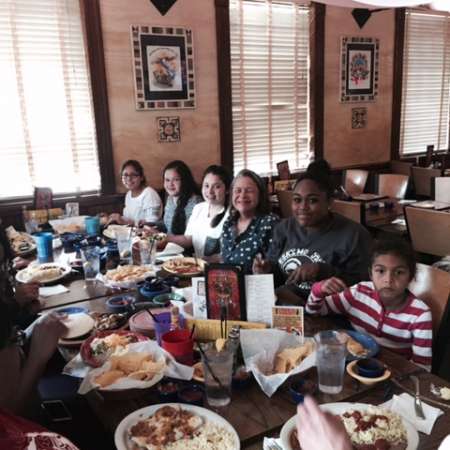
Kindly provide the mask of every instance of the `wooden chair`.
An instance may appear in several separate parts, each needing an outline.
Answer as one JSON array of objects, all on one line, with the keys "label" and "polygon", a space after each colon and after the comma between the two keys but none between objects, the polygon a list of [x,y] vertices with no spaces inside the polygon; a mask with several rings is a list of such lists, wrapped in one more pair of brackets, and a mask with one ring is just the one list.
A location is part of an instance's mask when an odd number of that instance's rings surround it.
[{"label": "wooden chair", "polygon": [[437,256],[444,256],[450,254],[450,212],[432,210],[410,206],[404,208],[408,231],[414,250],[420,252]]},{"label": "wooden chair", "polygon": [[284,218],[290,217],[292,214],[292,197],[293,191],[284,190],[282,191],[278,191],[277,194],[278,198],[281,217]]},{"label": "wooden chair", "polygon": [[411,168],[414,164],[412,162],[408,162],[396,160],[392,160],[391,162],[390,160],[390,173],[395,174],[400,174],[410,176],[411,174]]},{"label": "wooden chair", "polygon": [[450,203],[450,177],[436,177],[434,180],[434,200],[446,203]]},{"label": "wooden chair", "polygon": [[369,172],[365,170],[353,169],[347,169],[349,170],[344,170],[343,175],[343,185],[346,191],[351,195],[358,195],[364,192],[369,173]]},{"label": "wooden chair", "polygon": [[342,215],[358,223],[363,223],[363,212],[364,204],[360,202],[354,201],[347,201],[335,199],[334,198],[331,208],[332,211]]},{"label": "wooden chair", "polygon": [[422,300],[428,305],[431,310],[433,323],[433,372],[438,372],[442,364],[442,359],[449,344],[448,339],[448,324],[449,318],[448,303],[450,292],[450,273],[444,271],[424,264],[417,264],[417,269],[415,279],[410,283],[409,290],[418,298]]},{"label": "wooden chair", "polygon": [[442,169],[432,169],[421,167],[415,167],[415,166],[411,168],[412,178],[416,195],[422,196],[431,197],[432,186],[433,178],[438,177],[442,175]]},{"label": "wooden chair", "polygon": [[377,192],[379,195],[383,195],[394,198],[403,199],[405,196],[408,187],[409,177],[410,176],[398,174],[379,174],[377,178],[377,183],[378,185]]}]

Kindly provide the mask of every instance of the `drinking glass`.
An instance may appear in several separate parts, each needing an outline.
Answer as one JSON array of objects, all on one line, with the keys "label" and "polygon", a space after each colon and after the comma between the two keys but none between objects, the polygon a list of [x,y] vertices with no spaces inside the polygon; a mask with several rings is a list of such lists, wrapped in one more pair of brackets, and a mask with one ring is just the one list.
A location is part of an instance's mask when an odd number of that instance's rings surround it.
[{"label": "drinking glass", "polygon": [[127,228],[123,227],[125,228],[115,230],[115,233],[117,241],[118,248],[121,259],[125,260],[130,263],[131,259],[131,247],[132,243],[131,228]]},{"label": "drinking glass", "polygon": [[202,361],[205,377],[205,388],[207,401],[211,407],[220,407],[229,404],[231,400],[231,387],[233,360],[233,352],[227,349],[217,352],[214,346],[213,346],[204,351],[205,355],[202,355]]},{"label": "drinking glass", "polygon": [[53,237],[52,233],[48,232],[41,232],[39,233],[35,233],[33,236],[36,243],[38,259],[40,263],[51,262],[53,259]]},{"label": "drinking glass", "polygon": [[342,391],[346,354],[346,339],[344,335],[336,331],[329,331],[318,332],[314,337],[317,344],[316,361],[319,383],[319,388],[321,392],[329,394],[336,394]]},{"label": "drinking glass", "polygon": [[147,265],[152,264],[155,262],[156,256],[156,247],[157,245],[155,241],[151,242],[147,240],[142,239],[139,241],[140,261],[141,265]]},{"label": "drinking glass", "polygon": [[94,281],[97,275],[100,271],[100,255],[98,247],[86,247],[81,249],[81,252],[83,267],[85,281]]}]

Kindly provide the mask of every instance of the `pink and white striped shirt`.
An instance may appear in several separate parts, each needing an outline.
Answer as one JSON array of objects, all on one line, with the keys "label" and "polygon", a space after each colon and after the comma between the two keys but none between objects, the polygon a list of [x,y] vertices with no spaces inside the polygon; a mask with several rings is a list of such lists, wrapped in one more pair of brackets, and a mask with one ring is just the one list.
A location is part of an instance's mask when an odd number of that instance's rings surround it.
[{"label": "pink and white striped shirt", "polygon": [[381,302],[372,282],[361,282],[339,293],[326,297],[322,292],[320,282],[314,284],[306,305],[307,313],[325,315],[330,312],[347,316],[355,330],[368,333],[381,345],[388,348],[397,353],[430,370],[432,358],[432,318],[430,309],[426,304],[409,293],[404,304],[398,310],[386,310]]}]

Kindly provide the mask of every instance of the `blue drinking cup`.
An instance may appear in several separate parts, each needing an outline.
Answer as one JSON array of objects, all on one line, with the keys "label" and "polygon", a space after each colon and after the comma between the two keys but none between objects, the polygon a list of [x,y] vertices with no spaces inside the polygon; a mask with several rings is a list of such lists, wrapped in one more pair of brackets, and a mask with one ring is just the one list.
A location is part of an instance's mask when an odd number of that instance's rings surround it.
[{"label": "blue drinking cup", "polygon": [[100,221],[99,217],[93,216],[91,217],[86,217],[85,219],[85,223],[86,233],[89,235],[98,235],[100,232]]},{"label": "blue drinking cup", "polygon": [[53,258],[53,237],[52,233],[48,232],[40,232],[33,235],[36,243],[37,249],[38,261],[41,263],[47,262],[51,262]]}]

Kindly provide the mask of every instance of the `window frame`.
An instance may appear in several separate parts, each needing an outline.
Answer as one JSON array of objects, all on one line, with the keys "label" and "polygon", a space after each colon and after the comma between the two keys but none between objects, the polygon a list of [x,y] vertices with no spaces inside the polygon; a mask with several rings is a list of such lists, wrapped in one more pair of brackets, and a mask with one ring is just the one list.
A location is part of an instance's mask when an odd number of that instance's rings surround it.
[{"label": "window frame", "polygon": [[[219,117],[221,163],[230,173],[234,173],[233,140],[232,107],[230,36],[229,0],[215,0],[217,57],[218,71]],[[324,110],[324,54],[325,32],[325,16],[326,6],[319,3],[313,3],[312,10],[314,17],[311,33],[311,53],[310,96],[311,100],[310,107],[311,127],[314,156],[317,159],[323,158],[323,132]]]},{"label": "window frame", "polygon": [[[400,138],[401,118],[402,100],[403,78],[404,44],[405,36],[406,14],[406,8],[396,8],[395,13],[394,70],[392,110],[391,129],[391,160],[416,160],[426,155],[426,149],[420,152],[416,152],[405,155],[400,155]],[[444,155],[448,153],[448,150],[437,150],[432,154],[437,155]],[[447,144],[447,149],[450,149],[450,132],[449,134],[449,141]]]},{"label": "window frame", "polygon": [[[106,195],[115,193],[115,181],[111,131],[109,112],[105,63],[101,23],[101,16],[99,0],[79,0],[80,4],[81,16],[89,68],[95,124],[100,175],[101,182],[100,191],[86,191],[82,193],[67,193],[54,195],[54,200],[63,199],[78,201],[83,198]],[[12,197],[0,200],[0,206],[29,205],[33,202],[33,195],[21,197]]]}]

